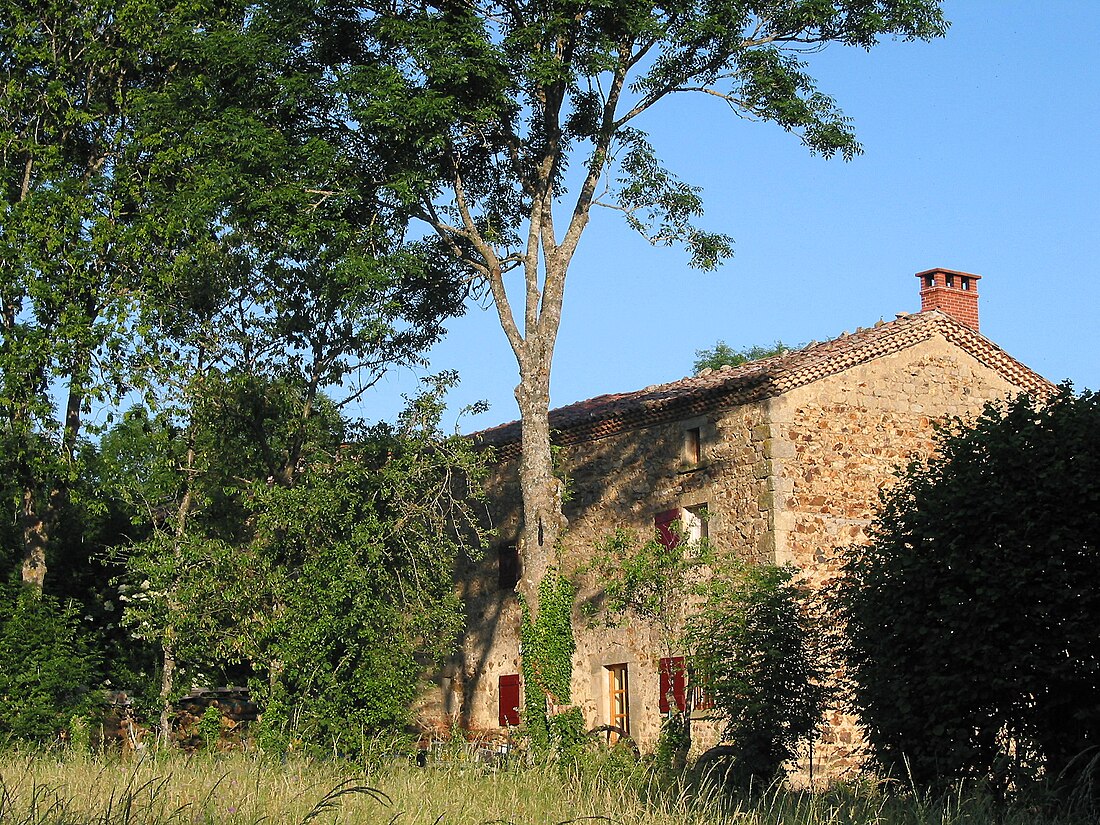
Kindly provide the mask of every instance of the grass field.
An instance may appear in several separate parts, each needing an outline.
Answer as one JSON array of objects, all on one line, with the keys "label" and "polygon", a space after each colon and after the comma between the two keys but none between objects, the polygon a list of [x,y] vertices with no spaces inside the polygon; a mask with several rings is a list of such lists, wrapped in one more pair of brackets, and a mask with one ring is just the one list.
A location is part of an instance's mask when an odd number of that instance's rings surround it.
[{"label": "grass field", "polygon": [[907,794],[884,795],[871,785],[838,787],[817,794],[774,789],[752,803],[658,782],[650,773],[611,762],[588,764],[583,771],[563,773],[555,768],[492,771],[472,764],[454,763],[419,768],[403,761],[390,761],[365,773],[352,766],[304,760],[281,763],[240,754],[213,757],[170,754],[129,761],[9,752],[0,756],[0,824],[5,825],[194,825],[370,823],[389,825],[480,825],[490,823],[522,825],[593,822],[651,825],[734,823],[741,825],[896,825],[979,825],[997,822],[1003,825],[1074,823],[1087,821],[1022,809],[996,813],[986,799],[959,793],[930,802]]}]

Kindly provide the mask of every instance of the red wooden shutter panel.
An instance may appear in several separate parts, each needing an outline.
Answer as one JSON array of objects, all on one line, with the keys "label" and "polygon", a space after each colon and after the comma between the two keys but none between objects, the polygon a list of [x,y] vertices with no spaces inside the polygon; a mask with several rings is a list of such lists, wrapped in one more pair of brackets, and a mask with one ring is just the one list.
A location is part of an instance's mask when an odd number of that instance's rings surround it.
[{"label": "red wooden shutter panel", "polygon": [[655,527],[660,541],[666,548],[671,549],[675,548],[679,543],[680,538],[673,529],[673,523],[679,521],[681,517],[680,510],[678,508],[666,511],[657,514],[654,518]]},{"label": "red wooden shutter panel", "polygon": [[659,680],[660,684],[659,711],[667,714],[673,707],[682,712],[686,709],[686,669],[684,657],[670,657],[659,659]]},{"label": "red wooden shutter panel", "polygon": [[520,674],[508,674],[499,676],[498,686],[499,706],[498,720],[500,726],[517,726],[520,722]]}]

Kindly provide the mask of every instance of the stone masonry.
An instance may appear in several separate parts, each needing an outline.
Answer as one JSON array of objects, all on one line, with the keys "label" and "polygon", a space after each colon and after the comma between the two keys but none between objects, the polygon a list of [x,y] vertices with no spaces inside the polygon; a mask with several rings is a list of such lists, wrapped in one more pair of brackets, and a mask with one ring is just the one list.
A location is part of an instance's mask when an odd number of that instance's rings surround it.
[{"label": "stone masonry", "polygon": [[[897,468],[930,452],[936,422],[977,412],[984,403],[1020,392],[1046,393],[1051,385],[977,333],[976,293],[970,281],[975,317],[960,320],[933,309],[769,359],[623,395],[602,396],[551,413],[561,450],[560,463],[573,494],[565,507],[569,524],[561,567],[568,573],[584,566],[595,543],[619,527],[652,534],[656,514],[707,507],[707,536],[719,551],[754,561],[796,565],[810,584],[820,586],[837,573],[834,549],[863,540],[882,489],[895,481]],[[438,692],[427,698],[421,711],[426,721],[457,721],[472,730],[503,732],[502,681],[520,673],[519,610],[507,569],[519,534],[518,425],[512,424],[481,433],[483,443],[495,445],[500,461],[490,482],[490,508],[497,537],[481,563],[459,573],[459,588],[467,607],[468,628],[460,654],[438,677]],[[630,735],[645,749],[654,746],[660,727],[658,662],[667,655],[657,629],[635,621],[620,629],[592,625],[578,608],[574,623],[577,647],[573,662],[572,698],[592,727],[610,722],[609,668],[626,665]],[[859,764],[859,739],[853,720],[833,710],[812,753],[815,776],[837,776]],[[599,598],[600,582],[581,576],[578,605]],[[718,731],[704,718],[692,724],[697,742],[714,742]]]}]

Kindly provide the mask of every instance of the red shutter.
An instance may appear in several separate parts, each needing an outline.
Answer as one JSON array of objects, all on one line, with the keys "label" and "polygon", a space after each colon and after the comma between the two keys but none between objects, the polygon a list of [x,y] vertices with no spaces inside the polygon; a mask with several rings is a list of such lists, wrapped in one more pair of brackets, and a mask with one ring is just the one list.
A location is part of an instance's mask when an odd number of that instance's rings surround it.
[{"label": "red shutter", "polygon": [[520,674],[508,674],[499,676],[498,688],[499,692],[499,710],[498,717],[500,726],[517,726],[520,722]]},{"label": "red shutter", "polygon": [[673,707],[682,712],[686,709],[685,693],[687,672],[684,657],[671,657],[659,659],[659,681],[660,685],[659,708],[660,713],[669,713]]},{"label": "red shutter", "polygon": [[673,528],[673,524],[681,519],[680,511],[678,508],[659,513],[654,517],[655,527],[660,541],[666,548],[671,549],[675,548],[679,543],[679,537]]}]

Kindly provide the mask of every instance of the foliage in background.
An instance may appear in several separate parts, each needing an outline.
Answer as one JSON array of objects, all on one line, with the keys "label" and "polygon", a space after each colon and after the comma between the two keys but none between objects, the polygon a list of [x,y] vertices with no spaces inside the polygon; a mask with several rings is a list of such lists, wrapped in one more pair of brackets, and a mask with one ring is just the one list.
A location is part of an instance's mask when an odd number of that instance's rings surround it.
[{"label": "foliage in background", "polygon": [[734,350],[720,339],[713,348],[696,350],[696,359],[693,363],[694,374],[697,375],[706,369],[717,370],[725,366],[736,367],[752,361],[760,360],[782,354],[792,349],[778,340],[771,346],[764,346],[756,345],[738,350]]},{"label": "foliage in background", "polygon": [[958,421],[940,432],[934,457],[911,465],[884,497],[867,546],[850,547],[837,599],[847,625],[854,699],[877,759],[885,768],[925,785],[967,778],[989,780],[997,793],[1024,788],[1037,779],[1071,784],[1096,770],[1100,725],[1100,581],[1100,397],[1089,391],[1076,396],[1068,385],[1045,403],[1021,396],[1008,403],[989,404],[973,422]]},{"label": "foliage in background", "polygon": [[295,738],[346,753],[358,748],[362,738],[406,723],[425,670],[452,652],[462,625],[462,609],[454,593],[453,572],[460,557],[477,555],[481,537],[473,508],[484,473],[482,460],[462,437],[443,437],[438,428],[443,402],[441,387],[414,400],[395,426],[381,425],[356,433],[330,464],[321,464],[306,472],[293,488],[272,486],[258,492],[254,502],[255,534],[253,545],[274,585],[267,595],[273,617],[261,631],[261,647],[253,664],[258,676],[255,694],[261,702],[272,692],[281,697]]},{"label": "foliage in background", "polygon": [[728,764],[722,767],[725,779],[741,790],[767,788],[782,772],[783,764],[796,757],[798,745],[813,736],[821,720],[825,699],[823,663],[816,648],[814,624],[806,606],[806,590],[796,582],[794,569],[765,564],[725,562],[726,568],[710,582],[702,608],[688,619],[684,637],[691,650],[691,667],[710,697],[723,725],[723,738],[732,748]]},{"label": "foliage in background", "polygon": [[293,485],[279,485],[266,478],[240,479],[233,485],[221,473],[195,479],[200,496],[185,534],[161,530],[129,556],[125,587],[128,620],[138,635],[171,645],[184,684],[248,679],[263,712],[262,739],[276,751],[292,741],[340,753],[356,749],[364,736],[405,723],[425,668],[453,650],[462,611],[453,591],[453,569],[459,554],[476,554],[481,539],[474,510],[484,463],[463,438],[442,436],[439,427],[444,392],[454,376],[444,376],[411,403],[396,424],[362,428],[348,424],[307,446]]},{"label": "foliage in background", "polygon": [[563,712],[549,712],[571,702],[572,657],[575,650],[573,627],[573,609],[576,590],[575,585],[554,568],[541,581],[539,588],[540,612],[534,619],[521,597],[522,613],[520,638],[523,651],[522,666],[524,697],[523,725],[536,761],[543,761],[550,755],[561,756],[576,746],[583,735],[583,717],[575,707]]},{"label": "foliage in background", "polygon": [[39,4],[7,3],[0,17],[0,365],[2,472],[16,482],[23,580],[40,590],[45,584],[58,517],[79,474],[76,458],[92,404],[112,404],[133,385],[132,360],[139,342],[135,308],[154,274],[157,255],[141,241],[155,219],[135,208],[136,185],[142,178],[141,141],[135,129],[140,91],[163,80],[167,67],[160,59],[165,32],[173,31],[187,13],[173,2],[47,0]]},{"label": "foliage in background", "polygon": [[0,586],[0,736],[0,743],[15,740],[43,743],[56,742],[61,734],[68,730],[72,719],[91,712],[99,703],[100,659],[93,640],[81,626],[81,613],[71,604],[65,604],[20,582],[8,582]]}]

